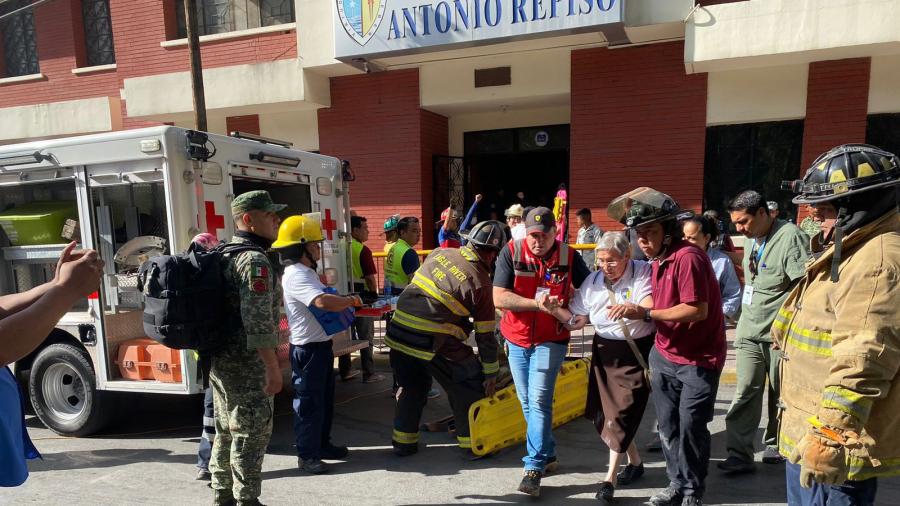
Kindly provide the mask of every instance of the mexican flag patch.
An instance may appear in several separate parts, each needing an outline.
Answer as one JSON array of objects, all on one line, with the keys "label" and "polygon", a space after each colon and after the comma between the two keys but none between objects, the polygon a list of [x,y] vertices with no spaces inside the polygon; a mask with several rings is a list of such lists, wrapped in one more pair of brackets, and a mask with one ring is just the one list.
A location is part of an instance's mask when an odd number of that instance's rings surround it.
[{"label": "mexican flag patch", "polygon": [[267,266],[253,266],[252,269],[251,277],[258,278],[267,278],[269,274]]}]

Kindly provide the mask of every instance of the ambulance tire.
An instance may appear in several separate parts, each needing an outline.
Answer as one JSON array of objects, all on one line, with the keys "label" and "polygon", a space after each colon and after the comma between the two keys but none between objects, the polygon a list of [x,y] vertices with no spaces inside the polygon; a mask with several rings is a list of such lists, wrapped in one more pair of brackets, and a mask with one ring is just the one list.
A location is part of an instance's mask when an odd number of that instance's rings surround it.
[{"label": "ambulance tire", "polygon": [[46,346],[35,358],[30,371],[28,391],[31,403],[37,416],[45,426],[57,434],[78,437],[92,434],[103,428],[109,420],[113,410],[108,409],[105,393],[96,389],[96,376],[89,356],[82,348],[68,344],[59,343]]}]

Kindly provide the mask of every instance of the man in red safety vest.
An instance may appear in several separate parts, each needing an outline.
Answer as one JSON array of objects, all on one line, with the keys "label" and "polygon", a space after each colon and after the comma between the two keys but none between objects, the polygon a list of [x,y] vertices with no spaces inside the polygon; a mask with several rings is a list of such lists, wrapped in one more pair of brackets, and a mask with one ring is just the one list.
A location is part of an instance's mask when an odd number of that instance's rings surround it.
[{"label": "man in red safety vest", "polygon": [[564,323],[565,317],[560,309],[566,305],[571,295],[591,273],[580,256],[565,244],[555,239],[556,225],[552,211],[544,206],[530,210],[525,219],[526,235],[524,239],[511,241],[499,256],[495,267],[493,296],[495,306],[506,311],[500,327],[501,333],[508,343],[508,355],[510,368],[527,425],[526,441],[528,454],[524,459],[524,476],[517,490],[533,496],[539,495],[541,478],[544,473],[553,471],[558,465],[552,433],[552,402],[556,379],[567,350],[569,333]]}]

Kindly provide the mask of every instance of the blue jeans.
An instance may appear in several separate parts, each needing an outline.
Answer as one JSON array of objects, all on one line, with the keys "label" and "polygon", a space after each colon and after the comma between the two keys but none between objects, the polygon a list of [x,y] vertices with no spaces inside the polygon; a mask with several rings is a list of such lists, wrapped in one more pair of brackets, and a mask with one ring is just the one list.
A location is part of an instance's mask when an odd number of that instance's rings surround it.
[{"label": "blue jeans", "polygon": [[525,470],[536,470],[542,472],[549,459],[555,456],[555,442],[552,435],[552,405],[556,380],[567,351],[567,345],[563,343],[553,343],[547,342],[528,348],[523,348],[512,343],[508,345],[509,364],[526,423],[526,446],[528,455],[523,459]]},{"label": "blue jeans", "polygon": [[333,371],[333,363],[332,340],[290,346],[291,354],[292,378],[294,389],[293,407],[295,412],[294,423],[295,440],[298,456],[305,460],[322,458],[322,449],[331,445],[330,436],[333,418],[335,381]]},{"label": "blue jeans", "polygon": [[786,462],[785,466],[787,498],[789,506],[870,506],[874,504],[877,490],[877,477],[861,481],[846,481],[840,486],[835,485],[827,486],[815,483],[809,490],[800,486],[800,465]]}]

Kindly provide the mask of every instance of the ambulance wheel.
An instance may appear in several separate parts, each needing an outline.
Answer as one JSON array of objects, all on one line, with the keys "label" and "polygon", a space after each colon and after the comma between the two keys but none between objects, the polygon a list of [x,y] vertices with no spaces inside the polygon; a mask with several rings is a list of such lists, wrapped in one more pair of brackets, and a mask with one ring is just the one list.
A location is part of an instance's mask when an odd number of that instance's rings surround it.
[{"label": "ambulance wheel", "polygon": [[29,381],[29,396],[36,415],[51,430],[58,434],[70,436],[84,436],[99,431],[108,421],[109,411],[104,409],[103,392],[97,392],[95,374],[89,356],[84,350],[69,344],[53,344],[43,349],[36,357],[31,367]]}]

